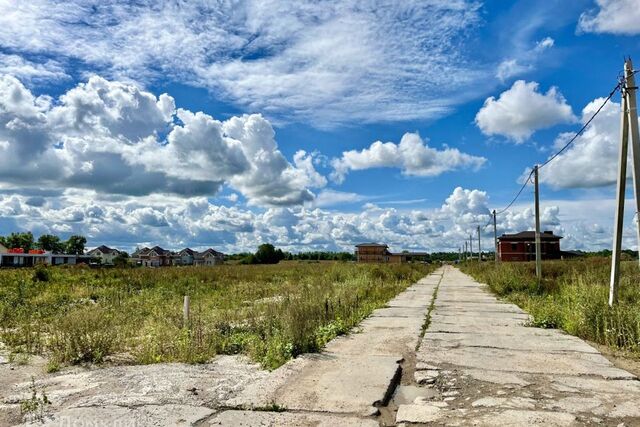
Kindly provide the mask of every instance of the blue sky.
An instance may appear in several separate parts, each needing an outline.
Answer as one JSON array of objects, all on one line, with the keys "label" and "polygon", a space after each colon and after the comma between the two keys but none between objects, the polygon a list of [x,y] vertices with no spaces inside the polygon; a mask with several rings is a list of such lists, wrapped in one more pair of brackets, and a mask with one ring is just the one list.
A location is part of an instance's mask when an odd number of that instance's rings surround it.
[{"label": "blue sky", "polygon": [[[467,234],[488,222],[490,210],[503,208],[518,190],[523,173],[536,162],[543,162],[577,130],[616,84],[626,54],[640,62],[640,0],[505,1],[447,0],[413,1],[273,1],[241,0],[225,2],[101,2],[37,0],[0,2],[0,235],[27,229],[39,233],[86,234],[92,247],[103,243],[126,249],[158,243],[169,248],[212,246],[227,252],[249,250],[266,241],[290,250],[349,249],[360,241],[386,242],[394,249],[456,250]],[[574,146],[542,170],[543,226],[564,236],[564,249],[610,248],[619,122],[619,98],[617,94]],[[532,195],[529,187],[515,205],[498,219],[500,233],[532,228]],[[636,248],[632,200],[628,199],[624,246]],[[488,244],[492,229],[482,231]]]}]

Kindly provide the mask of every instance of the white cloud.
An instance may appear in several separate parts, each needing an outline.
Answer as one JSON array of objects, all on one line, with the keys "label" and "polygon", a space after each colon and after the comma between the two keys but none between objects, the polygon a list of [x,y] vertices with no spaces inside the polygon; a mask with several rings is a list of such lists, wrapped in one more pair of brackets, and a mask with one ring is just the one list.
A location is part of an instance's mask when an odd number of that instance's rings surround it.
[{"label": "white cloud", "polygon": [[539,84],[535,82],[526,82],[518,79],[511,88],[501,94],[498,99],[491,97],[485,100],[483,107],[477,113],[475,121],[482,132],[487,135],[500,135],[508,137],[517,143],[521,143],[528,138],[537,130],[547,128],[562,123],[570,123],[576,120],[569,105],[557,88],[551,87],[546,94],[538,92]]},{"label": "white cloud", "polygon": [[633,35],[640,34],[640,5],[637,0],[596,0],[598,9],[589,11],[582,14],[579,21],[578,29],[585,32],[608,33],[626,35]]},{"label": "white cloud", "polygon": [[64,71],[64,67],[59,62],[49,59],[39,62],[34,62],[17,55],[0,53],[0,74],[8,74],[16,77],[24,81],[39,83],[43,82],[65,80],[71,77]]},{"label": "white cloud", "polygon": [[497,78],[504,82],[506,80],[512,77],[523,74],[524,73],[533,70],[533,66],[529,64],[524,65],[520,63],[518,59],[506,59],[499,64],[496,73]]},{"label": "white cloud", "polygon": [[[186,198],[168,195],[154,195],[135,197],[106,195],[87,190],[66,190],[63,194],[43,195],[44,203],[34,206],[28,203],[29,196],[0,193],[0,235],[21,229],[33,231],[36,235],[49,232],[60,233],[65,237],[72,233],[87,235],[90,247],[105,244],[131,250],[139,245],[158,245],[174,249],[187,246],[199,248],[212,246],[225,252],[252,251],[262,242],[269,242],[288,250],[296,251],[329,249],[353,251],[353,244],[365,241],[377,241],[389,244],[394,252],[406,249],[435,251],[446,250],[455,251],[471,234],[476,237],[477,226],[483,226],[489,222],[490,201],[487,192],[475,189],[456,188],[440,207],[420,210],[403,210],[370,205],[358,213],[304,207],[270,208],[262,211],[239,206],[217,206],[203,197]],[[542,228],[564,236],[562,243],[563,249],[600,249],[610,247],[614,200],[542,200]],[[532,230],[534,225],[532,202],[515,206],[498,218],[498,234]],[[624,247],[636,247],[632,202],[628,199]],[[491,225],[481,229],[484,248],[491,248],[493,232]]]},{"label": "white cloud", "polygon": [[[540,181],[550,185],[555,188],[586,188],[610,185],[616,183],[620,141],[620,104],[610,100],[580,137],[578,137],[568,149],[543,168],[540,172]],[[582,112],[581,122],[586,123],[604,102],[604,98],[597,98],[586,105]],[[554,146],[554,151],[565,145],[575,134],[571,133],[561,133],[556,139]],[[628,176],[632,174],[631,161],[631,153],[629,157]]]},{"label": "white cloud", "polygon": [[369,147],[359,151],[355,150],[343,152],[342,157],[331,160],[334,170],[331,176],[336,182],[342,182],[349,170],[362,170],[374,168],[400,168],[403,174],[413,176],[436,176],[449,171],[461,168],[469,168],[476,171],[486,162],[485,158],[462,153],[458,149],[445,147],[442,151],[430,147],[427,140],[423,140],[418,133],[405,133],[399,143],[376,141]]},{"label": "white cloud", "polygon": [[316,199],[312,203],[314,207],[321,207],[319,208],[341,205],[347,203],[353,203],[360,202],[366,199],[367,197],[356,193],[336,191],[331,189],[324,189],[317,195]]},{"label": "white cloud", "polygon": [[90,5],[81,0],[62,2],[54,0],[8,0],[0,3],[0,44],[21,55],[45,54],[70,59],[76,66],[121,80],[151,81],[157,78],[169,79],[206,88],[252,111],[260,111],[272,117],[310,121],[322,126],[359,121],[397,121],[437,117],[445,113],[477,87],[480,80],[489,76],[483,65],[465,66],[470,60],[464,41],[481,22],[480,11],[481,3],[475,0],[409,0],[401,2],[386,0],[331,0],[319,3],[313,0],[287,1],[243,0],[231,2],[110,2]]},{"label": "white cloud", "polygon": [[516,58],[508,58],[502,61],[498,66],[496,72],[496,77],[503,82],[511,78],[535,69],[535,64],[539,61],[542,54],[546,51],[554,46],[555,40],[550,37],[546,37],[537,42],[533,48],[518,53]]},{"label": "white cloud", "polygon": [[131,84],[110,81],[94,76],[66,92],[57,100],[44,96],[35,97],[16,77],[0,76],[0,150],[0,183],[56,189],[65,188],[89,188],[106,193],[138,195],[153,193],[172,193],[184,196],[213,195],[226,183],[243,194],[250,203],[260,205],[293,205],[312,200],[314,196],[310,189],[326,186],[326,179],[315,170],[312,155],[301,151],[295,154],[292,164],[279,152],[271,124],[260,115],[244,115],[221,122],[206,114],[176,108],[173,98],[165,93],[158,97]]}]

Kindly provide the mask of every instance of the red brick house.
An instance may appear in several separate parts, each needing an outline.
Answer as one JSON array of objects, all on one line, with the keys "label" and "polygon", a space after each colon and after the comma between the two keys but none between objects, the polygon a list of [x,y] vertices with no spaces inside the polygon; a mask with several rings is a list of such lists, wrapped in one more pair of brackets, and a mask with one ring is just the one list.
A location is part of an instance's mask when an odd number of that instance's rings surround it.
[{"label": "red brick house", "polygon": [[388,250],[388,245],[375,243],[364,243],[356,245],[355,253],[357,262],[362,263],[402,263],[423,260],[429,255],[423,252],[411,252],[393,253]]},{"label": "red brick house", "polygon": [[[498,238],[498,256],[501,261],[535,261],[536,254],[535,245],[535,231],[525,231],[514,234],[504,234]],[[560,242],[561,236],[554,235],[552,231],[545,231],[540,234],[542,259],[561,259]]]}]

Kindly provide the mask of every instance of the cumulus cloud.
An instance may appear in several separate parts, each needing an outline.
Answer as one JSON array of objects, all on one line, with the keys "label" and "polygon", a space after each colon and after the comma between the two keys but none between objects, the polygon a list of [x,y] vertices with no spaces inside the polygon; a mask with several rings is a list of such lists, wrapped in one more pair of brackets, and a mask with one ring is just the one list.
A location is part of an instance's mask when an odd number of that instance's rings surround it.
[{"label": "cumulus cloud", "polygon": [[475,119],[476,124],[485,135],[501,135],[511,139],[517,143],[521,143],[528,138],[537,130],[547,128],[562,123],[570,123],[576,121],[571,108],[557,88],[552,87],[544,94],[538,91],[539,86],[538,82],[526,82],[518,79],[511,88],[501,94],[498,99],[491,97],[486,99],[483,106],[478,112]]},{"label": "cumulus cloud", "polygon": [[336,182],[342,182],[349,171],[354,170],[362,170],[374,168],[400,168],[403,174],[413,176],[436,176],[448,171],[463,168],[478,169],[486,162],[485,158],[462,153],[458,149],[445,147],[441,150],[429,147],[427,140],[422,139],[418,133],[405,133],[399,143],[376,141],[367,148],[360,150],[352,150],[343,152],[342,157],[331,160],[331,164],[334,169],[331,176]]},{"label": "cumulus cloud", "polygon": [[[158,244],[167,248],[176,249],[188,246],[195,248],[214,247],[225,252],[254,251],[260,243],[269,242],[290,251],[319,250],[353,250],[354,244],[366,241],[377,241],[389,244],[392,250],[456,251],[471,233],[475,239],[477,226],[483,227],[490,219],[490,200],[487,192],[476,189],[455,188],[440,207],[418,210],[405,210],[368,205],[358,213],[339,210],[327,210],[317,207],[277,207],[260,210],[237,206],[217,206],[204,197],[187,198],[168,195],[152,195],[136,197],[104,195],[90,190],[67,190],[61,194],[46,194],[41,207],[28,204],[28,196],[0,193],[0,235],[19,230],[31,230],[37,235],[43,233],[58,233],[65,237],[73,233],[86,234],[90,247],[105,244],[132,251],[137,246]],[[611,229],[614,200],[587,200],[577,201],[549,200],[542,204],[542,228],[564,236],[562,247],[566,249],[601,249],[611,245]],[[498,217],[498,234],[532,230],[534,223],[532,203],[517,205]],[[624,247],[635,247],[635,225],[632,220],[634,207],[628,200]],[[492,227],[481,228],[484,248],[491,248]]]},{"label": "cumulus cloud", "polygon": [[[610,101],[601,111],[579,138],[564,152],[541,170],[540,175],[540,181],[550,185],[555,188],[586,188],[610,185],[616,182],[620,140],[620,104]],[[591,118],[598,108],[603,104],[604,98],[597,98],[586,105],[582,111],[581,123],[584,123]],[[569,139],[573,137],[575,133],[561,133],[555,140],[554,151],[565,145]],[[629,155],[628,176],[632,175],[631,155]]]},{"label": "cumulus cloud", "polygon": [[96,75],[72,88],[55,100],[45,95],[35,96],[16,77],[1,75],[0,81],[0,182],[10,185],[31,186],[53,189],[68,188],[88,188],[111,194],[143,195],[153,193],[171,193],[184,196],[214,195],[225,183],[243,194],[250,203],[261,205],[293,205],[312,200],[314,196],[310,189],[324,186],[327,180],[314,169],[313,154],[297,152],[291,164],[279,151],[271,124],[260,115],[244,115],[221,122],[206,114],[176,108],[174,99],[167,94],[156,96],[131,84],[106,80]]},{"label": "cumulus cloud", "polygon": [[640,8],[636,0],[595,0],[598,8],[583,13],[580,17],[578,27],[579,31],[599,33],[608,33],[626,35],[635,35],[640,33]]},{"label": "cumulus cloud", "polygon": [[481,23],[480,2],[473,0],[396,1],[386,0],[332,0],[321,2],[310,0],[285,1],[245,0],[230,2],[157,2],[153,1],[88,3],[82,0],[61,2],[54,0],[11,1],[0,2],[0,44],[22,56],[49,55],[64,58],[75,66],[113,78],[147,81],[162,77],[203,87],[248,109],[290,119],[303,119],[322,126],[355,121],[393,121],[435,117],[450,111],[451,106],[475,88],[480,80],[488,76],[481,63],[471,67],[460,66],[470,62],[470,53],[464,49],[466,37]]}]

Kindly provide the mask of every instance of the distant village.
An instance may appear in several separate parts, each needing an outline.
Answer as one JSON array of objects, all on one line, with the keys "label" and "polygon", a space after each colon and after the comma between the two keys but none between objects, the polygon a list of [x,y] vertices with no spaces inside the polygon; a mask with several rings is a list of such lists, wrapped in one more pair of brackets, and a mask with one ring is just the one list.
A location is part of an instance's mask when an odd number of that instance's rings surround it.
[{"label": "distant village", "polygon": [[[124,251],[104,245],[85,251],[86,238],[79,236],[71,236],[66,242],[53,235],[43,235],[35,242],[31,233],[13,233],[9,236],[0,238],[0,267],[27,267],[41,265],[67,265],[86,264],[92,266],[130,266],[153,267],[176,266],[213,266],[223,264],[226,259],[245,264],[266,263],[276,263],[282,260],[330,260],[353,261],[361,263],[394,263],[448,261],[459,261],[479,258],[483,260],[493,259],[496,255],[499,261],[514,262],[535,260],[535,231],[525,231],[519,233],[498,235],[496,242],[478,255],[477,242],[468,241],[469,247],[460,249],[459,253],[402,252],[391,252],[387,244],[374,242],[356,244],[354,253],[342,252],[338,253],[317,251],[294,254],[282,251],[269,244],[261,244],[256,254],[246,253],[236,254],[228,256],[212,248],[198,251],[187,247],[177,251],[168,250],[158,246],[138,248],[130,255]],[[560,245],[561,236],[556,235],[551,231],[545,231],[540,234],[542,259],[566,259],[584,255],[586,253],[574,251],[561,251]]]}]

